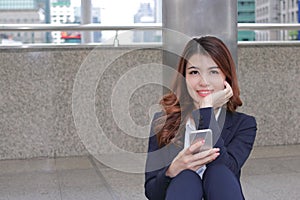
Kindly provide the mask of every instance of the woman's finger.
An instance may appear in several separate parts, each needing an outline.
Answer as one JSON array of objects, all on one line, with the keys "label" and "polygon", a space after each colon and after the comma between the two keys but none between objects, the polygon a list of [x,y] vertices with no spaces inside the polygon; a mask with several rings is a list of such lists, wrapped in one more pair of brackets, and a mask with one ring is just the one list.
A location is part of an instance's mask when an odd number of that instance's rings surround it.
[{"label": "woman's finger", "polygon": [[228,82],[226,80],[225,82],[225,87],[224,92],[225,90],[226,94],[231,92],[232,90],[232,89]]},{"label": "woman's finger", "polygon": [[230,99],[233,95],[233,93],[232,89],[230,85],[227,81],[224,81],[225,87],[224,92],[225,90],[225,97],[226,99]]},{"label": "woman's finger", "polygon": [[219,150],[219,148],[214,148],[212,149],[200,152],[192,156],[190,162],[191,160],[190,167],[198,167],[206,164],[214,160],[218,156],[220,155]]},{"label": "woman's finger", "polygon": [[210,154],[210,155],[203,158],[204,159],[197,160],[193,162],[191,162],[190,167],[192,169],[198,169],[198,168],[211,162],[217,158],[220,154],[219,152],[215,152],[217,153]]},{"label": "woman's finger", "polygon": [[194,143],[188,148],[186,149],[185,153],[186,155],[193,154],[196,152],[199,152],[201,147],[204,143],[205,141],[203,140],[199,140],[201,141],[198,141]]},{"label": "woman's finger", "polygon": [[217,153],[221,150],[218,148],[212,148],[212,149],[199,152],[199,153],[193,155],[192,160],[195,161],[193,160],[198,160],[203,159],[212,155],[213,154]]}]

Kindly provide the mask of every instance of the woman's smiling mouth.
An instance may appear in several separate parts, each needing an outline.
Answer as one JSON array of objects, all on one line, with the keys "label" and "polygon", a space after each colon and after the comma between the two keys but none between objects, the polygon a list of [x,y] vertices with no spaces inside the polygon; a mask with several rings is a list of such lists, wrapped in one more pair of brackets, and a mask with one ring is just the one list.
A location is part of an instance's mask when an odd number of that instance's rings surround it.
[{"label": "woman's smiling mouth", "polygon": [[212,90],[197,90],[197,94],[201,97],[205,97],[212,93],[214,91]]}]

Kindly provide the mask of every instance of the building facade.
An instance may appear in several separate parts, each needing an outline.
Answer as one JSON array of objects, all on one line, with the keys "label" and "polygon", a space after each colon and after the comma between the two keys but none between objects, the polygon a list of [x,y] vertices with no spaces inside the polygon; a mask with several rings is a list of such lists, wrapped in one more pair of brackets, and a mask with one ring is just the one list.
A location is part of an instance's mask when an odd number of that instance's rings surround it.
[{"label": "building facade", "polygon": [[[0,24],[35,24],[44,23],[43,20],[44,20],[43,13],[41,9],[38,5],[38,0],[0,0]],[[3,44],[5,41],[9,43],[41,43],[45,42],[45,33],[39,32],[5,32],[1,34],[1,40]]]},{"label": "building facade", "polygon": [[[140,6],[138,10],[134,16],[134,23],[155,23],[160,22],[161,24],[162,19],[162,15],[160,11],[158,10],[158,6],[160,6],[159,8],[161,11],[161,1],[156,1],[152,0],[153,5],[151,5],[150,1],[146,2],[140,3]],[[133,38],[133,42],[158,42],[162,39],[160,31],[152,30],[141,31],[136,30],[134,33]]]},{"label": "building facade", "polygon": [[[238,0],[238,6],[237,4],[238,14],[238,23],[255,23],[255,0]],[[255,32],[253,31],[238,31],[238,40],[241,41],[254,41],[255,39]]]},{"label": "building facade", "polygon": [[[281,23],[298,23],[299,4],[299,0],[281,0],[280,3],[280,19]],[[297,40],[298,38],[298,30],[282,30],[284,31],[280,31],[280,39],[283,40]]]},{"label": "building facade", "polygon": [[37,1],[35,0],[0,0],[0,8],[3,10],[21,10],[26,9],[30,10],[31,9],[35,9],[37,5]]},{"label": "building facade", "polygon": [[[71,7],[71,4],[70,0],[54,0],[51,2],[50,13],[50,19],[51,24],[61,24],[74,23],[75,19],[74,14],[74,9],[75,8]],[[64,42],[64,38],[63,40],[62,37],[61,31],[53,31],[51,35],[52,35],[52,43],[62,43]]]},{"label": "building facade", "polygon": [[[256,23],[280,23],[280,0],[257,0],[255,1],[256,5]],[[264,31],[256,31],[256,40],[270,41],[271,40],[279,40],[280,38],[280,31],[276,30],[266,30]]]}]

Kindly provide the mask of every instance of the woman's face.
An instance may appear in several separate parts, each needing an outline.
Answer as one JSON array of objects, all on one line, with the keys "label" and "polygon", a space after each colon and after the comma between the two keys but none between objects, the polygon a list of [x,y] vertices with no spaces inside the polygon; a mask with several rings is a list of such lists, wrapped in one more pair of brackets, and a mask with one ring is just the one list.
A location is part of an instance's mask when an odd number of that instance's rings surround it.
[{"label": "woman's face", "polygon": [[193,54],[188,60],[186,68],[186,83],[189,94],[195,103],[199,103],[202,99],[208,95],[224,89],[224,82],[226,78],[224,74],[214,61],[209,56],[200,54]]}]

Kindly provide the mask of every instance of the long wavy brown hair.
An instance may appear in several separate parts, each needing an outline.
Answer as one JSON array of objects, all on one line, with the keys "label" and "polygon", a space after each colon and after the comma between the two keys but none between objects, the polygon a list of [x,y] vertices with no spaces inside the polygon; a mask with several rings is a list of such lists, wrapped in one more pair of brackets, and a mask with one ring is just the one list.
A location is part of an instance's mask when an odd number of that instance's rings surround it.
[{"label": "long wavy brown hair", "polygon": [[200,54],[210,56],[224,74],[226,76],[226,80],[231,86],[233,91],[233,95],[227,103],[227,110],[234,113],[238,106],[242,106],[242,102],[239,96],[240,94],[237,78],[235,65],[230,52],[224,43],[219,38],[212,36],[203,36],[203,37],[191,39],[186,45],[179,61],[177,73],[174,78],[170,93],[164,95],[160,102],[163,109],[163,115],[157,119],[155,129],[159,145],[159,146],[163,146],[172,142],[178,141],[183,135],[182,133],[184,129],[187,118],[194,108],[193,100],[188,93],[185,79],[186,75],[186,66],[190,57],[195,54]]}]

